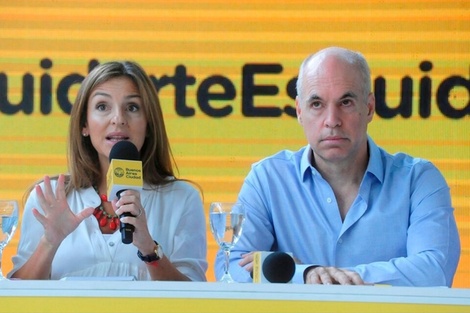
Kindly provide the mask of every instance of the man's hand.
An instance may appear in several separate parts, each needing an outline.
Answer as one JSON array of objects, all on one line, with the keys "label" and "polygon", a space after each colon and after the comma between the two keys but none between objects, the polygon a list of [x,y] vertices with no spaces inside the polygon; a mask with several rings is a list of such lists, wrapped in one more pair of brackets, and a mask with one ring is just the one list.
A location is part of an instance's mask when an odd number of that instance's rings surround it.
[{"label": "man's hand", "polygon": [[241,257],[242,258],[239,262],[239,264],[241,267],[245,267],[245,270],[251,273],[252,273],[253,269],[253,262],[254,256],[253,252],[249,252],[249,253],[242,254]]},{"label": "man's hand", "polygon": [[326,285],[330,284],[351,285],[364,285],[366,284],[356,272],[351,271],[344,269],[333,267],[319,267],[315,267],[311,269],[306,273],[305,278],[305,284],[324,284]]}]

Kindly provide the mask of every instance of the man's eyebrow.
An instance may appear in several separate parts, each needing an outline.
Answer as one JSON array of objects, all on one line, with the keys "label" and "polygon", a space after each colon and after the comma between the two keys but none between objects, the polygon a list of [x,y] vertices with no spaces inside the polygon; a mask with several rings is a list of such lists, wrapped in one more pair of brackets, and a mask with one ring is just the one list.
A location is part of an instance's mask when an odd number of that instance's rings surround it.
[{"label": "man's eyebrow", "polygon": [[322,99],[319,95],[315,94],[313,94],[306,100],[309,102],[311,102],[315,100],[322,100]]},{"label": "man's eyebrow", "polygon": [[356,94],[354,92],[348,91],[350,92],[345,92],[347,93],[343,94],[342,98],[341,96],[340,99],[351,98],[356,99],[358,98]]},{"label": "man's eyebrow", "polygon": [[[348,98],[358,99],[356,98],[358,98],[356,94],[354,92],[348,91],[340,97],[340,101],[341,100]],[[313,94],[308,98],[308,102],[312,102],[316,100],[322,100],[322,99],[319,95],[315,94]]]}]

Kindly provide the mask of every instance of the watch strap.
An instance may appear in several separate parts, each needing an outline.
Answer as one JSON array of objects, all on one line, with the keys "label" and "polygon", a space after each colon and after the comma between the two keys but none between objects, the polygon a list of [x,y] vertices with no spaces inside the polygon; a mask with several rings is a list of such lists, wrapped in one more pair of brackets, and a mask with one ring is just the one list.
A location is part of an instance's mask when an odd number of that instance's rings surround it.
[{"label": "watch strap", "polygon": [[154,240],[155,245],[156,245],[153,253],[144,256],[140,251],[137,252],[137,256],[143,261],[147,263],[158,263],[155,261],[159,261],[161,258],[162,257],[161,248],[158,243]]}]

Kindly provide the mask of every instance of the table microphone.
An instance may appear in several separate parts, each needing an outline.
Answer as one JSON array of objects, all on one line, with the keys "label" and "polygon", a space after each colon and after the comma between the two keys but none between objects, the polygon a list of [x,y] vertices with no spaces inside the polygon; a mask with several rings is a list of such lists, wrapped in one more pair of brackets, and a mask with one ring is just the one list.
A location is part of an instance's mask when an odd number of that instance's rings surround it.
[{"label": "table microphone", "polygon": [[[109,168],[107,174],[107,183],[108,189],[107,191],[108,201],[119,199],[122,192],[129,189],[138,190],[142,190],[143,183],[142,174],[142,164],[139,152],[134,144],[129,141],[120,141],[115,143],[110,152],[109,158],[110,162]],[[126,244],[132,243],[133,239],[134,226],[126,223],[120,223],[120,229],[122,242]],[[125,212],[118,217],[121,218],[127,216],[134,216],[128,212]]]},{"label": "table microphone", "polygon": [[256,283],[290,283],[295,273],[295,262],[290,254],[283,252],[258,251],[254,253],[253,282]]}]

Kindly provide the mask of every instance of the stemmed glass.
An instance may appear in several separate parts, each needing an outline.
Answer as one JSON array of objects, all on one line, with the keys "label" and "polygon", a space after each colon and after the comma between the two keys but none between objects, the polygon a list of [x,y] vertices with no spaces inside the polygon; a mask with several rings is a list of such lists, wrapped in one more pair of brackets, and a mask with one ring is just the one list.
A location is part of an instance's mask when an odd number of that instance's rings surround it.
[{"label": "stemmed glass", "polygon": [[243,204],[239,203],[225,202],[213,202],[210,206],[210,215],[209,215],[211,230],[216,241],[223,251],[225,258],[224,274],[219,281],[222,282],[232,283],[234,281],[229,272],[229,263],[231,250],[238,240],[242,232],[242,228],[245,217],[245,210]]},{"label": "stemmed glass", "polygon": [[1,267],[1,262],[4,248],[10,241],[17,227],[18,221],[18,202],[15,200],[0,200],[0,230],[1,228],[0,237],[0,280],[6,279],[3,275]]}]

